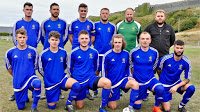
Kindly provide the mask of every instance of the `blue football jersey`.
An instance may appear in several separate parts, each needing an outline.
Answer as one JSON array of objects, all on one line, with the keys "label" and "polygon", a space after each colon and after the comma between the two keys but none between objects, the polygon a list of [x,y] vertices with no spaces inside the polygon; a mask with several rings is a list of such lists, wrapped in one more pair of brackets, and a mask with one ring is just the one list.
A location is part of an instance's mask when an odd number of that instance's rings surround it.
[{"label": "blue football jersey", "polygon": [[59,47],[58,51],[55,53],[54,53],[48,48],[42,51],[39,58],[39,70],[40,74],[44,77],[44,81],[45,87],[46,88],[50,87],[58,83],[64,78],[66,74],[64,72],[67,66],[66,61],[67,63],[67,53],[63,48]]},{"label": "blue football jersey", "polygon": [[14,24],[12,32],[13,36],[12,34],[12,38],[14,45],[17,45],[16,34],[16,30],[22,28],[26,29],[27,33],[28,39],[26,43],[28,44],[26,45],[29,45],[35,48],[37,48],[37,44],[39,43],[40,39],[40,35],[39,30],[40,32],[40,25],[38,21],[37,23],[37,21],[33,19],[30,21],[25,21],[23,18],[19,20]]},{"label": "blue football jersey", "polygon": [[29,78],[35,75],[35,69],[37,69],[38,61],[38,53],[34,47],[28,46],[26,49],[22,50],[21,50],[16,47],[14,47],[8,50],[5,55],[5,60],[6,68],[8,69],[12,69],[13,79],[13,85],[14,89],[18,89],[22,88],[25,83],[29,80]]},{"label": "blue football jersey", "polygon": [[160,79],[159,77],[160,82],[167,85],[171,85],[180,80],[180,76],[183,71],[185,72],[185,79],[189,79],[190,81],[191,77],[191,63],[189,59],[185,56],[183,55],[181,59],[182,60],[176,61],[174,59],[174,53],[173,53],[166,55],[159,60],[157,68],[158,70],[162,70],[162,73],[160,75]]},{"label": "blue football jersey", "polygon": [[98,66],[98,51],[95,49],[91,47],[88,48],[88,50],[84,51],[79,48],[81,47],[77,47],[73,49],[69,55],[67,64],[68,68],[68,71],[73,78],[80,82],[83,82],[88,79],[93,75],[95,75],[95,71],[97,70]]},{"label": "blue football jersey", "polygon": [[103,24],[100,20],[99,22],[96,22],[95,25],[95,37],[94,48],[100,53],[98,54],[103,54],[112,48],[111,45],[110,41],[112,40],[112,37],[115,33],[116,35],[116,28],[114,24],[109,22],[107,24]]},{"label": "blue football jersey", "polygon": [[[83,22],[79,21],[79,19],[77,19],[73,21],[72,22],[69,27],[69,34],[73,34],[73,36],[72,49],[73,49],[79,46],[80,44],[78,41],[79,33],[80,31],[85,30],[89,32],[89,36],[91,40],[91,34],[93,37],[95,32],[95,27],[93,22],[91,20],[87,19],[85,20],[87,21]],[[91,45],[91,41],[90,41],[89,45]]]},{"label": "blue football jersey", "polygon": [[106,52],[103,58],[102,71],[102,76],[108,78],[112,83],[112,85],[115,85],[116,84],[125,77],[130,76],[131,76],[129,66],[129,55],[128,51],[126,51],[124,50],[119,53],[115,53],[112,48],[111,50],[110,48],[110,50]]},{"label": "blue football jersey", "polygon": [[67,22],[65,20],[58,18],[58,20],[54,21],[53,22],[50,18],[42,22],[41,27],[41,41],[44,46],[44,49],[48,48],[49,46],[50,48],[50,45],[48,41],[49,37],[49,33],[52,31],[56,31],[60,33],[61,34],[59,46],[60,47],[64,48],[64,46],[66,43],[68,39],[67,36],[68,38],[68,29]]},{"label": "blue football jersey", "polygon": [[131,63],[130,67],[133,67],[133,78],[135,78],[137,82],[141,83],[145,83],[150,80],[150,79],[154,77],[154,69],[156,69],[158,61],[159,56],[157,50],[151,47],[150,46],[147,52],[146,50],[146,52],[142,50],[140,46],[135,48],[130,51],[130,65]]}]

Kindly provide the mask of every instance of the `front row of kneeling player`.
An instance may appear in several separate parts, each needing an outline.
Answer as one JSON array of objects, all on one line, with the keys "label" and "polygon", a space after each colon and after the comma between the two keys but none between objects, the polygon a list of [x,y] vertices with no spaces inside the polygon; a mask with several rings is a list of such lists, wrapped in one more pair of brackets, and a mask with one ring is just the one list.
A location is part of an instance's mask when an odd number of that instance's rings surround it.
[{"label": "front row of kneeling player", "polygon": [[[184,42],[180,40],[175,41],[174,46],[174,53],[165,56],[158,61],[158,52],[153,48],[148,46],[151,42],[151,37],[149,33],[144,32],[140,35],[139,40],[141,46],[135,48],[129,53],[124,50],[126,43],[123,36],[119,34],[114,35],[111,42],[112,48],[104,54],[102,65],[102,77],[95,76],[95,72],[98,67],[98,52],[93,48],[88,45],[90,40],[88,32],[84,30],[80,32],[78,40],[80,44],[80,46],[72,50],[67,58],[67,52],[62,48],[58,47],[60,35],[57,31],[52,31],[49,35],[49,39],[50,47],[46,49],[40,54],[38,63],[38,53],[33,47],[27,46],[26,42],[28,37],[25,29],[18,29],[16,32],[17,46],[12,48],[7,51],[5,57],[6,67],[8,71],[13,77],[13,85],[18,109],[24,109],[26,100],[28,100],[27,93],[29,88],[33,93],[33,104],[31,110],[33,112],[37,112],[37,104],[39,100],[41,91],[41,82],[35,73],[35,70],[39,64],[39,73],[43,76],[46,96],[47,96],[47,104],[50,109],[54,109],[58,100],[61,89],[66,90],[71,89],[65,108],[70,112],[74,112],[72,101],[75,100],[76,108],[83,108],[84,100],[86,97],[86,92],[87,88],[94,90],[98,88],[102,88],[102,102],[99,111],[102,112],[107,112],[106,108],[107,104],[112,109],[116,109],[118,100],[120,99],[120,89],[127,93],[129,89],[131,89],[129,106],[123,110],[125,111],[134,112],[134,109],[140,109],[142,105],[142,100],[146,95],[146,90],[148,89],[156,93],[155,96],[155,104],[153,110],[155,112],[162,112],[159,106],[161,103],[165,112],[170,112],[170,100],[172,100],[172,94],[176,92],[182,94],[186,91],[180,104],[178,107],[178,112],[188,112],[184,107],[195,91],[195,87],[189,83],[191,76],[191,64],[188,58],[183,55],[184,47]],[[153,70],[158,69],[159,81],[155,78]],[[180,76],[183,70],[185,71],[185,78],[182,82]],[[67,69],[71,77],[67,77],[67,74],[63,72]]]}]

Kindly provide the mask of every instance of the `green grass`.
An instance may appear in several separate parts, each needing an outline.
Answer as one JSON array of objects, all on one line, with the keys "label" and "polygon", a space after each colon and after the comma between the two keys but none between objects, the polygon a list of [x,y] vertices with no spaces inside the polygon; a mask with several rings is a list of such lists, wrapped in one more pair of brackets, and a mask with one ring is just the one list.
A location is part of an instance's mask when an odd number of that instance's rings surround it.
[{"label": "green grass", "polygon": [[[20,112],[17,108],[15,101],[13,102],[8,101],[8,98],[13,94],[12,83],[12,78],[6,70],[5,68],[4,59],[5,53],[9,48],[13,47],[13,45],[12,41],[8,41],[0,39],[0,90],[0,112],[13,112],[18,111]],[[196,87],[196,91],[190,102],[187,104],[186,108],[191,112],[200,112],[199,106],[200,102],[200,96],[199,98],[200,90],[199,82],[200,80],[200,69],[199,71],[200,65],[200,46],[198,46],[186,45],[184,55],[185,55],[191,60],[192,66],[192,76],[191,83],[195,85]],[[47,105],[46,100],[40,100],[38,106],[38,110],[41,112],[45,112],[50,111],[55,112],[53,111],[61,112],[65,112],[64,108],[67,98],[69,91],[65,92],[66,91],[62,92],[65,97],[65,99],[60,99],[62,100],[58,101],[57,106],[55,110],[52,110],[48,109]],[[84,108],[78,111],[75,107],[76,111],[77,112],[97,112],[100,104],[101,104],[101,89],[99,89],[100,95],[99,93],[98,98],[93,101],[89,101],[87,98],[85,101]],[[109,109],[110,112],[122,112],[123,108],[125,108],[129,103],[129,96],[130,92],[127,93],[129,94],[124,94],[118,102],[118,106],[116,110],[111,110]],[[151,112],[154,105],[154,97],[150,92],[149,101],[145,102],[144,101],[141,109],[136,111],[137,112]],[[171,106],[172,112],[177,112],[177,107],[179,103],[179,102],[182,98],[183,97],[176,93],[173,95],[173,99],[171,102]],[[32,103],[31,92],[29,92],[29,94],[30,102],[26,104],[26,108],[21,111],[26,112],[30,112],[30,110]],[[69,54],[71,47],[69,41],[65,47],[65,48]],[[38,48],[39,54],[42,50],[42,46],[43,45],[39,44]],[[37,74],[40,78],[42,81],[42,77],[37,73]],[[42,89],[42,96],[44,93],[44,89]],[[74,106],[74,101],[73,104]]]}]

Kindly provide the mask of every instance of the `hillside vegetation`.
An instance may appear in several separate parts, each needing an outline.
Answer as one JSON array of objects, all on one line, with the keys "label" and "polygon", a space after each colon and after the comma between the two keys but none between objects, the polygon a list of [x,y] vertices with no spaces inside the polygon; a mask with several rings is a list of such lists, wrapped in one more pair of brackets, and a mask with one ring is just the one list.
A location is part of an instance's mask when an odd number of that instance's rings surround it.
[{"label": "hillside vegetation", "polygon": [[[178,33],[178,22],[180,22],[180,27],[180,31],[183,31],[188,30],[194,28],[199,28],[200,26],[200,7],[196,7],[198,8],[191,8],[180,10],[174,11],[167,13],[166,14],[166,22],[171,25],[172,25],[176,33],[177,31]],[[134,20],[138,21],[142,26],[143,30],[145,29],[147,25],[153,22],[154,22],[154,20],[155,14],[143,14],[142,15],[140,11],[138,15],[136,10]],[[125,15],[125,11],[120,11],[122,12],[118,12],[110,14],[109,21],[115,24],[116,24],[121,21],[125,19],[124,13]],[[89,16],[89,20],[90,19],[95,22],[100,20],[100,17],[98,16]],[[152,11],[152,13],[156,12],[154,11]],[[145,16],[140,16],[143,15]],[[180,18],[180,21],[179,20]]]}]

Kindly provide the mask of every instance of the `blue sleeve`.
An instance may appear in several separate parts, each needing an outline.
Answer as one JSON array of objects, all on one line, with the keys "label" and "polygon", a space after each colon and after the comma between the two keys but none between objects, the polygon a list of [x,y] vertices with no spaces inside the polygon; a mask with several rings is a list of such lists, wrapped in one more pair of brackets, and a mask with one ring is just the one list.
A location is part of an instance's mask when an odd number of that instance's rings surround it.
[{"label": "blue sleeve", "polygon": [[38,61],[39,68],[38,66],[38,71],[42,76],[43,77],[44,77],[44,73],[45,65],[45,60],[43,58],[42,52],[39,57],[39,63]]},{"label": "blue sleeve", "polygon": [[72,55],[74,55],[73,52],[71,52],[68,57],[67,64],[67,70],[70,75],[74,74],[73,73],[75,61],[75,56]]},{"label": "blue sleeve", "polygon": [[12,65],[11,52],[7,51],[5,55],[5,61],[6,69],[12,69]]},{"label": "blue sleeve", "polygon": [[68,39],[68,26],[66,22],[65,23],[65,31],[63,35],[63,44],[65,45],[67,43]]},{"label": "blue sleeve", "polygon": [[126,67],[126,72],[127,76],[133,77],[132,76],[130,68],[129,60],[129,56],[127,56],[128,61]]},{"label": "blue sleeve", "polygon": [[17,22],[16,22],[13,27],[12,30],[12,40],[14,45],[16,46],[17,44],[16,36],[16,32],[17,28],[16,30],[17,24]]},{"label": "blue sleeve", "polygon": [[73,28],[74,22],[72,22],[69,26],[68,34],[69,32],[69,34],[73,34],[74,32],[74,28],[73,30],[74,26]]},{"label": "blue sleeve", "polygon": [[155,56],[156,58],[154,62],[153,69],[154,71],[156,69],[159,59],[159,55],[157,51],[156,50]]},{"label": "blue sleeve", "polygon": [[129,62],[130,66],[129,67],[130,69],[134,67],[133,60],[134,62],[133,55],[133,51],[130,51],[129,56]]},{"label": "blue sleeve", "polygon": [[94,62],[94,70],[95,72],[98,68],[99,64],[99,59],[98,52],[95,52],[94,60],[93,64]]},{"label": "blue sleeve", "polygon": [[40,39],[43,46],[44,46],[45,36],[45,28],[44,23],[45,25],[44,21],[41,25],[40,35]]},{"label": "blue sleeve", "polygon": [[191,62],[188,60],[187,60],[185,69],[184,73],[185,71],[185,79],[189,79],[190,81],[192,72],[191,69]]},{"label": "blue sleeve", "polygon": [[104,54],[102,61],[102,77],[107,77],[107,73],[106,75],[108,67],[108,61],[109,63],[108,58],[108,56],[107,58]]},{"label": "blue sleeve", "polygon": [[34,62],[33,61],[34,65],[34,68],[35,70],[38,69],[38,60],[39,56],[37,51],[38,50],[34,49],[34,54],[35,54],[33,58]]},{"label": "blue sleeve", "polygon": [[40,34],[41,30],[40,28],[41,28],[39,23],[38,22],[38,26],[37,35],[38,33],[37,44],[38,44],[40,40],[40,38],[41,32]]},{"label": "blue sleeve", "polygon": [[163,58],[163,57],[158,61],[157,68],[158,70],[162,70],[163,68],[164,63]]}]

